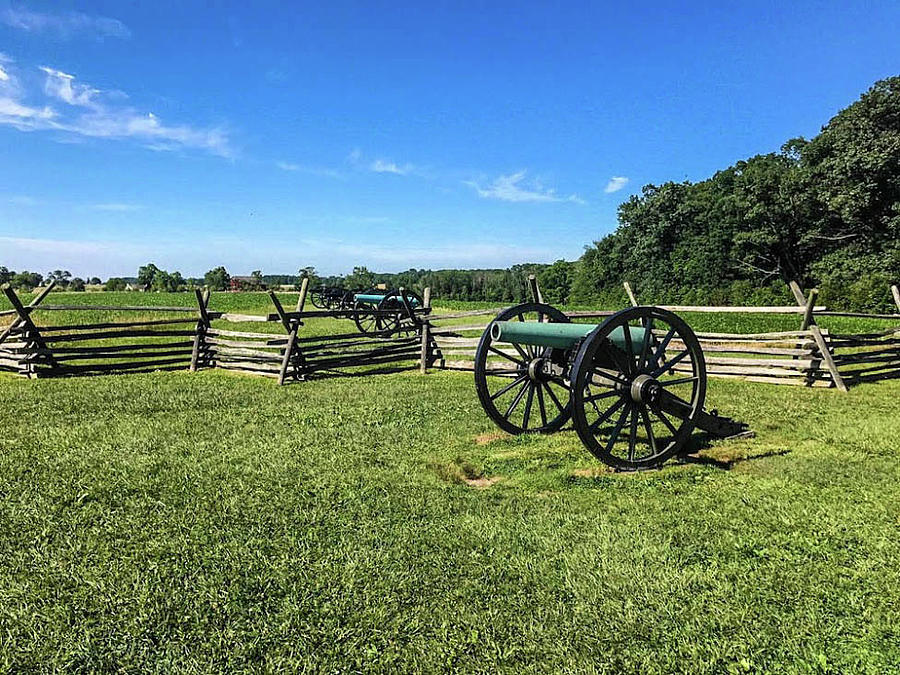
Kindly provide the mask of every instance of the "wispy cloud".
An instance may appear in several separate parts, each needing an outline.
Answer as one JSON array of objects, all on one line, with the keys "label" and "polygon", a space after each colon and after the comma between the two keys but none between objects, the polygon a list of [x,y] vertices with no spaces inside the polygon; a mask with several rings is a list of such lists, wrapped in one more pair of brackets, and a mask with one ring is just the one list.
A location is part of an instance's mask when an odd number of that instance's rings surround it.
[{"label": "wispy cloud", "polygon": [[13,195],[7,197],[3,200],[10,204],[27,207],[35,206],[39,203],[37,199],[27,195]]},{"label": "wispy cloud", "polygon": [[307,166],[290,162],[282,161],[275,162],[276,167],[284,171],[291,172],[296,172],[318,176],[340,179],[344,177],[340,171],[325,167],[321,167]]},{"label": "wispy cloud", "polygon": [[555,189],[544,187],[538,180],[526,180],[527,170],[522,170],[512,174],[499,176],[485,187],[474,181],[464,181],[465,184],[471,187],[483,198],[512,202],[570,202],[584,204],[584,200],[574,194],[567,196],[558,195]]},{"label": "wispy cloud", "polygon": [[414,174],[422,175],[420,168],[411,163],[407,162],[402,164],[385,158],[375,158],[370,160],[364,157],[363,153],[359,148],[355,148],[348,154],[347,161],[350,165],[359,170],[363,170],[375,173],[387,174],[391,174],[403,176]]},{"label": "wispy cloud", "polygon": [[11,27],[30,33],[47,33],[66,40],[81,34],[98,38],[111,37],[126,39],[131,38],[131,32],[127,26],[117,19],[87,14],[75,11],[59,12],[37,12],[18,5],[0,10],[0,21]]},{"label": "wispy cloud", "polygon": [[614,193],[624,188],[629,182],[629,178],[622,176],[613,176],[608,182],[604,189],[604,193]]},{"label": "wispy cloud", "polygon": [[375,159],[369,166],[369,170],[376,173],[389,173],[399,175],[407,175],[413,171],[415,167],[412,164],[408,163],[401,165],[391,161],[380,159]]},{"label": "wispy cloud", "polygon": [[104,203],[92,204],[89,208],[94,211],[113,212],[134,212],[144,209],[143,205],[127,203],[113,203]]},{"label": "wispy cloud", "polygon": [[104,91],[78,81],[74,75],[46,66],[41,66],[38,71],[44,74],[41,86],[24,87],[14,67],[7,64],[4,68],[5,79],[0,79],[0,123],[25,131],[55,131],[82,137],[122,140],[131,139],[143,143],[147,148],[158,150],[194,149],[229,158],[234,155],[227,132],[220,127],[207,128],[186,124],[170,124],[163,121],[151,112],[143,112],[122,102],[128,97],[120,91]]}]

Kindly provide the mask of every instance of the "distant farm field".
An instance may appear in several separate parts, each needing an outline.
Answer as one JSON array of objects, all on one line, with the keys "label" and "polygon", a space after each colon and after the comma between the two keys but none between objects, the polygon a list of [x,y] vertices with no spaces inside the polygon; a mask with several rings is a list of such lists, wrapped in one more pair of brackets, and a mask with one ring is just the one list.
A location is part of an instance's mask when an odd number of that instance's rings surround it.
[{"label": "distant farm field", "polygon": [[[860,385],[848,393],[711,379],[708,404],[752,425],[756,438],[702,445],[697,460],[635,475],[611,473],[584,450],[573,432],[514,438],[499,434],[480,409],[470,374],[437,371],[311,381],[279,387],[269,379],[205,370],[34,381],[0,374],[0,670],[307,671],[465,671],[886,673],[900,668],[900,380]],[[798,316],[754,317],[696,314],[687,317],[697,330],[791,330]],[[192,294],[52,294],[47,303],[192,305]],[[210,309],[261,314],[272,311],[264,294],[214,294]],[[347,330],[346,321],[310,321],[309,331]],[[57,312],[54,320],[76,321],[78,312]],[[868,320],[841,319],[854,331]],[[287,308],[297,295],[282,294]]]}]

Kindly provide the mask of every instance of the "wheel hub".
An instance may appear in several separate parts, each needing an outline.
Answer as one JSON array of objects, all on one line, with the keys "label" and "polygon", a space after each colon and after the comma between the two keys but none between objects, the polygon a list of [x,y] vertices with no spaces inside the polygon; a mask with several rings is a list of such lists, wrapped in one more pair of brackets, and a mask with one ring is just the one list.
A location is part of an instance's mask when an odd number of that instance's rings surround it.
[{"label": "wheel hub", "polygon": [[649,375],[643,374],[636,376],[632,381],[629,389],[631,397],[634,402],[647,404],[649,405],[654,404],[659,400],[662,390],[660,383]]},{"label": "wheel hub", "polygon": [[539,358],[532,359],[528,365],[528,375],[531,380],[536,382],[543,379],[543,374],[545,359],[539,357]]}]

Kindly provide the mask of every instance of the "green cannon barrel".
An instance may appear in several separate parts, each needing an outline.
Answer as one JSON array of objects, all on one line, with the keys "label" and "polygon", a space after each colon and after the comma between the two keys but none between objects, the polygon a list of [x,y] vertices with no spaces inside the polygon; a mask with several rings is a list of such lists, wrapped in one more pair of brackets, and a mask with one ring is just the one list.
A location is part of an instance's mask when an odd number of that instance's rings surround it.
[{"label": "green cannon barrel", "polygon": [[[599,326],[592,324],[562,323],[546,323],[511,321],[495,321],[491,328],[491,336],[494,341],[564,349],[572,349],[578,341],[584,338]],[[628,327],[632,343],[632,349],[636,353],[640,350],[644,337],[644,328],[636,327]],[[624,349],[625,343],[623,327],[615,328],[610,336],[614,344]]]},{"label": "green cannon barrel", "polygon": [[[380,303],[386,296],[382,294],[357,294],[354,296],[356,301],[376,305]],[[413,297],[408,297],[410,304],[414,307],[418,305],[418,300]],[[398,296],[397,297],[398,302],[402,302],[402,298]]]}]

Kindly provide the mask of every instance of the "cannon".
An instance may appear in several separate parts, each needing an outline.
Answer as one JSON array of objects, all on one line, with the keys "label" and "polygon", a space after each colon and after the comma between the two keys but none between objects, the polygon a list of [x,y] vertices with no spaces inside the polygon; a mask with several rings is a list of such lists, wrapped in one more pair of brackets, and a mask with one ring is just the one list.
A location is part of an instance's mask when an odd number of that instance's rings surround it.
[{"label": "cannon", "polygon": [[352,306],[354,294],[361,291],[355,290],[348,290],[335,286],[323,286],[313,290],[310,294],[310,300],[315,307],[319,309],[333,310],[346,309]]},{"label": "cannon", "polygon": [[598,459],[617,470],[628,471],[656,468],[674,455],[683,454],[696,428],[721,439],[748,433],[746,425],[704,408],[707,385],[706,367],[701,346],[693,330],[678,315],[658,307],[640,306],[616,312],[599,325],[574,323],[558,309],[542,303],[526,303],[501,311],[483,332],[475,356],[475,381],[477,394],[486,413],[502,429],[511,434],[556,432],[571,420],[581,442]]},{"label": "cannon", "polygon": [[376,335],[392,335],[400,332],[414,330],[419,322],[417,314],[425,309],[422,297],[413,291],[405,289],[387,291],[378,291],[370,290],[363,293],[356,293],[353,297],[353,320],[361,333]]}]

